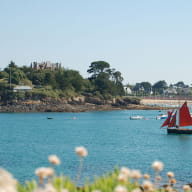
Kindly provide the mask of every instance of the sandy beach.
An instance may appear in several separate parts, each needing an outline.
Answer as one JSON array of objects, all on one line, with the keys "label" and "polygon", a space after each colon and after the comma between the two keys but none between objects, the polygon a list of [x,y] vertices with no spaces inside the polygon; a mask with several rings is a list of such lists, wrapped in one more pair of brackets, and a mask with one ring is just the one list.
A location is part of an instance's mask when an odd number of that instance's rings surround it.
[{"label": "sandy beach", "polygon": [[[186,100],[168,100],[164,99],[166,100],[162,99],[163,100],[157,99],[142,99],[141,102],[141,104],[146,105],[160,105],[164,106],[162,105],[178,106],[182,105]],[[187,100],[188,105],[192,105],[192,100]]]}]

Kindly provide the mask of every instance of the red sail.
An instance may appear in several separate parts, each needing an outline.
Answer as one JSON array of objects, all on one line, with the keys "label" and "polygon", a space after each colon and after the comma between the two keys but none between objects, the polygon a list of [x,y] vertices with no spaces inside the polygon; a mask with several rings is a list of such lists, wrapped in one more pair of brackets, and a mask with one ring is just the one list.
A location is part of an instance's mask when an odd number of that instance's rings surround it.
[{"label": "red sail", "polygon": [[173,112],[168,111],[168,117],[161,126],[162,127],[169,125],[171,117]]},{"label": "red sail", "polygon": [[188,126],[192,125],[192,120],[189,110],[187,106],[187,102],[186,101],[180,109],[179,112],[179,126],[183,127],[184,126]]},{"label": "red sail", "polygon": [[176,119],[177,111],[176,111],[168,126],[169,127],[176,127]]}]

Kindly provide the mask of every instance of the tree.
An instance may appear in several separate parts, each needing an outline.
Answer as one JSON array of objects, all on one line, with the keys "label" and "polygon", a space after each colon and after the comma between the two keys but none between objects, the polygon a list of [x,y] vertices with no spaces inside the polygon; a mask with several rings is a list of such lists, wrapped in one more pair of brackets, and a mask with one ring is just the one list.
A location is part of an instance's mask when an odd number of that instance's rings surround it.
[{"label": "tree", "polygon": [[187,88],[188,86],[189,85],[185,85],[183,81],[180,81],[175,84],[174,85],[178,88]]},{"label": "tree", "polygon": [[133,86],[133,91],[138,92],[141,88],[142,87],[141,83],[136,83],[134,87]]},{"label": "tree", "polygon": [[45,73],[42,71],[36,71],[34,72],[33,72],[31,77],[32,79],[31,80],[34,85],[44,85]]},{"label": "tree", "polygon": [[96,79],[95,82],[96,90],[103,94],[106,92],[108,92],[108,89],[110,89],[110,84],[109,75],[106,73],[100,73]]},{"label": "tree", "polygon": [[123,77],[121,76],[121,72],[117,71],[116,70],[113,74],[112,72],[113,78],[116,84],[121,83],[123,81]]},{"label": "tree", "polygon": [[151,92],[152,87],[151,83],[147,82],[141,82],[140,84],[144,89],[145,93],[150,94]]},{"label": "tree", "polygon": [[3,78],[8,79],[9,78],[9,74],[5,71],[1,71],[0,74],[0,79],[5,79]]},{"label": "tree", "polygon": [[153,85],[152,89],[153,87],[153,92],[156,93],[163,94],[163,92],[166,88],[167,90],[168,85],[167,87],[167,84],[165,80],[161,80],[157,82]]},{"label": "tree", "polygon": [[91,76],[89,79],[93,86],[94,87],[93,92],[98,93],[98,92],[103,95],[112,95],[110,96],[124,95],[124,91],[123,84],[122,85],[123,78],[121,74],[121,72],[117,71],[113,68],[111,70],[110,65],[110,64],[104,61],[95,61],[97,62],[92,62],[87,71],[87,72],[91,74]]},{"label": "tree", "polygon": [[9,87],[9,85],[8,84],[4,82],[0,82],[0,97],[1,101],[6,102],[7,98],[7,94]]},{"label": "tree", "polygon": [[55,78],[59,89],[66,90],[75,90],[76,92],[80,92],[82,90],[84,83],[83,77],[80,75],[78,71],[72,70],[60,70],[56,73]]},{"label": "tree", "polygon": [[68,80],[69,84],[71,84],[74,89],[76,92],[80,92],[82,90],[83,84],[83,78],[79,73],[78,71],[74,70],[69,70],[65,71],[65,74],[64,74]]},{"label": "tree", "polygon": [[19,84],[22,80],[26,79],[26,75],[25,74],[22,70],[18,69],[17,69],[13,70],[13,72],[11,74],[11,82],[14,84]]},{"label": "tree", "polygon": [[17,68],[17,65],[14,63],[16,62],[10,61],[10,64],[7,66],[13,68]]},{"label": "tree", "polygon": [[47,70],[45,73],[44,81],[44,85],[49,85],[53,87],[51,88],[56,88],[56,86],[55,73],[53,71]]},{"label": "tree", "polygon": [[87,71],[89,73],[94,74],[90,77],[92,78],[96,78],[101,72],[105,72],[106,71],[110,68],[110,64],[104,61],[94,61],[96,62],[92,62]]}]

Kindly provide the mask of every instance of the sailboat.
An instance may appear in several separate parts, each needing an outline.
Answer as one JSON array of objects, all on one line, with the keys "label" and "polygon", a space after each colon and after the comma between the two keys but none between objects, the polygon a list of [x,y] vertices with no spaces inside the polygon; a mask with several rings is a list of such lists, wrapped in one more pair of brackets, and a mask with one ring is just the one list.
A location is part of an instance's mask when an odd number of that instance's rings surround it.
[{"label": "sailboat", "polygon": [[182,128],[188,126],[192,126],[192,118],[187,105],[187,102],[185,102],[178,110],[174,111],[168,112],[168,117],[161,126],[161,128],[167,126],[167,133],[182,134],[192,134],[192,129],[186,128]]}]

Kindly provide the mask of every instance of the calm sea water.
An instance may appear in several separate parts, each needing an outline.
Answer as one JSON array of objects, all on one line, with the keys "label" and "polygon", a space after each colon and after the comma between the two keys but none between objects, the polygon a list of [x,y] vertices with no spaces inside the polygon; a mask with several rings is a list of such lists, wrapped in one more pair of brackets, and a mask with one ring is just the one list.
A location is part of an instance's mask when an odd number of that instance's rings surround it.
[{"label": "calm sea water", "polygon": [[[129,111],[86,112],[84,113],[0,113],[0,166],[8,170],[21,182],[35,178],[34,171],[36,168],[49,165],[47,158],[49,154],[56,154],[61,158],[62,164],[57,170],[58,172],[62,171],[67,175],[74,179],[78,168],[78,159],[74,151],[75,146],[84,146],[88,149],[89,155],[84,160],[84,167],[82,176],[82,180],[87,177],[93,178],[94,175],[101,175],[113,169],[115,165],[122,166],[126,166],[133,169],[139,169],[144,173],[154,174],[151,168],[151,163],[156,160],[164,161],[165,167],[162,176],[168,171],[175,171],[176,179],[181,183],[187,183],[192,181],[192,163],[191,159],[192,155],[192,135],[167,135],[166,131],[159,128],[163,121],[154,119],[159,113],[159,111]],[[149,120],[130,120],[129,117],[137,114],[142,115]],[[46,117],[54,117],[50,121]]]}]

